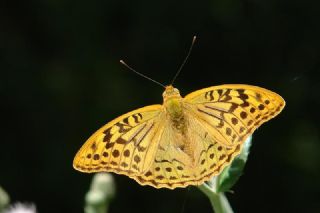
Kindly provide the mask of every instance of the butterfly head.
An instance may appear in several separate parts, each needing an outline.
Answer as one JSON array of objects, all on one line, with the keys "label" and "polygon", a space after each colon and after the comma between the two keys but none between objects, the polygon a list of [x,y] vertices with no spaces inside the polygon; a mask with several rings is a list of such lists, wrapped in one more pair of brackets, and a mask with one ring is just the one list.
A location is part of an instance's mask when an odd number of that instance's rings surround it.
[{"label": "butterfly head", "polygon": [[165,91],[163,93],[163,98],[165,103],[168,100],[173,98],[174,99],[179,98],[177,99],[181,98],[181,96],[179,90],[173,87],[172,85],[167,85],[169,86],[165,86]]}]

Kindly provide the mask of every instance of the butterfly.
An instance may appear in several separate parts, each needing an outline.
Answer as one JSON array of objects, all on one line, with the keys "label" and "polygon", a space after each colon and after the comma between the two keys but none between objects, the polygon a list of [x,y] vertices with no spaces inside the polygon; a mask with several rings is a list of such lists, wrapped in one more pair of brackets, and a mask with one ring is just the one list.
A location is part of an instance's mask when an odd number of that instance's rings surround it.
[{"label": "butterfly", "polygon": [[112,172],[128,176],[142,185],[148,185],[158,188],[167,188],[171,189],[193,185],[200,185],[220,173],[241,151],[244,142],[260,125],[279,114],[285,106],[285,100],[279,95],[262,87],[240,84],[228,84],[218,86],[214,86],[192,92],[183,98],[178,90],[171,85],[165,87],[163,95],[163,104],[143,107],[123,115],[113,120],[102,127],[89,138],[75,156],[73,163],[74,168],[82,172]]}]

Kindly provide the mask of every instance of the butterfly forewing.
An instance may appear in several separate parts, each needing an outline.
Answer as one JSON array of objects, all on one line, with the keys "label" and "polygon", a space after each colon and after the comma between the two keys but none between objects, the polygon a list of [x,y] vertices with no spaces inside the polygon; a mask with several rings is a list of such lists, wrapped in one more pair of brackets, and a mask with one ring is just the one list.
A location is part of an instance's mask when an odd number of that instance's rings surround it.
[{"label": "butterfly forewing", "polygon": [[185,99],[195,116],[196,117],[203,121],[203,125],[219,143],[228,147],[243,143],[250,134],[263,123],[276,116],[283,108],[285,104],[284,100],[277,94],[271,91],[259,87],[247,85],[221,85],[196,91],[186,96]]},{"label": "butterfly forewing", "polygon": [[151,105],[128,113],[113,120],[101,128],[89,138],[77,154],[74,160],[74,168],[83,172],[91,172],[110,171],[122,174],[133,176],[137,174],[142,173],[153,163],[153,158],[157,150],[157,143],[158,139],[161,135],[161,131],[158,126],[161,124],[162,106],[160,105]]}]

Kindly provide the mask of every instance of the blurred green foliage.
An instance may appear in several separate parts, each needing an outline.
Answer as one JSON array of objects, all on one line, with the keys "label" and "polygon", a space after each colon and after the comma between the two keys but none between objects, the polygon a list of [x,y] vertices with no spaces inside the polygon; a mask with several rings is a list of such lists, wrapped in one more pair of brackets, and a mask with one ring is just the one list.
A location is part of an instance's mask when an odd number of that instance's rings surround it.
[{"label": "blurred green foliage", "polygon": [[8,192],[3,191],[5,190],[0,187],[0,212],[8,206],[10,202],[10,198],[8,194],[6,193]]},{"label": "blurred green foliage", "polygon": [[[83,212],[82,200],[93,175],[77,173],[72,167],[73,157],[82,144],[96,129],[117,116],[139,107],[162,102],[161,88],[129,71],[118,62],[122,59],[139,71],[165,84],[170,81],[185,55],[193,35],[197,35],[198,39],[190,58],[175,84],[183,95],[204,87],[226,83],[245,83],[265,87],[282,95],[288,104],[280,115],[257,130],[243,177],[238,182],[233,189],[235,193],[228,196],[236,212],[251,212],[257,209],[261,212],[274,212],[276,208],[280,212],[320,212],[319,198],[320,188],[320,157],[317,153],[320,148],[319,124],[320,92],[319,70],[320,59],[319,1],[307,0],[303,2],[286,0],[274,1],[205,0],[200,2],[188,1],[114,1],[48,1],[3,1],[0,10],[0,68],[1,72],[0,87],[2,119],[1,138],[1,161],[0,183],[8,192],[13,201],[34,201],[39,212]],[[142,187],[127,177],[116,175],[117,195],[110,208],[110,212],[179,212],[184,205],[184,212],[206,212],[212,208],[197,189],[159,190],[148,187]]]},{"label": "blurred green foliage", "polygon": [[115,183],[111,174],[107,173],[97,173],[93,178],[90,189],[87,193],[85,197],[85,205],[84,212],[87,213],[107,213],[109,208],[110,201],[115,197],[115,192],[116,188]]}]

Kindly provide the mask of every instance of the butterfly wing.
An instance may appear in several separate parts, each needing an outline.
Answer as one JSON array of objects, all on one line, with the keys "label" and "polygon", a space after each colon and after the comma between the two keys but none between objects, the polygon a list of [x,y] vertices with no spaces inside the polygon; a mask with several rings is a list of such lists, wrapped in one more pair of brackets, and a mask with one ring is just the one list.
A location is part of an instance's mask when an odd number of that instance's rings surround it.
[{"label": "butterfly wing", "polygon": [[222,145],[229,147],[239,144],[242,144],[247,138],[250,135],[262,124],[279,114],[285,105],[285,102],[281,96],[273,92],[263,88],[255,86],[236,84],[232,84],[228,85],[224,85],[211,87],[196,91],[186,96],[185,100],[190,110],[201,123],[211,136]]},{"label": "butterfly wing", "polygon": [[160,105],[151,105],[133,111],[119,117],[108,123],[93,134],[85,143],[76,155],[73,164],[74,168],[83,172],[113,172],[130,176],[134,176],[138,174],[144,173],[146,169],[150,167],[156,152],[158,142],[162,132],[162,130],[158,127],[161,126],[162,106]]}]

